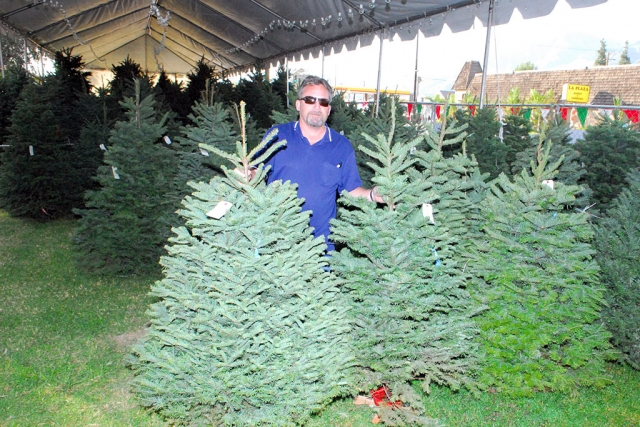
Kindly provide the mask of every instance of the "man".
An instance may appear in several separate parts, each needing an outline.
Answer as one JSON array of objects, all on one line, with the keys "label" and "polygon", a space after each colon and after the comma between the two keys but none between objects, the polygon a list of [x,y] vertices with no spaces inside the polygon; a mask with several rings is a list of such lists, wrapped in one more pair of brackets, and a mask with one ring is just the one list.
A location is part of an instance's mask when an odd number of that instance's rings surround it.
[{"label": "man", "polygon": [[346,190],[353,196],[366,198],[371,201],[382,202],[382,197],[372,189],[363,188],[357,168],[354,151],[349,140],[339,133],[327,126],[326,122],[331,110],[332,88],[326,80],[315,76],[309,76],[302,81],[299,90],[299,98],[294,105],[299,112],[299,121],[275,126],[278,130],[277,139],[286,140],[286,145],[275,153],[267,162],[271,167],[267,183],[278,180],[289,181],[298,185],[298,197],[304,199],[302,211],[311,211],[310,225],[314,228],[314,236],[324,236],[329,252],[335,249],[333,242],[329,239],[330,231],[329,221],[336,217],[336,194]]}]

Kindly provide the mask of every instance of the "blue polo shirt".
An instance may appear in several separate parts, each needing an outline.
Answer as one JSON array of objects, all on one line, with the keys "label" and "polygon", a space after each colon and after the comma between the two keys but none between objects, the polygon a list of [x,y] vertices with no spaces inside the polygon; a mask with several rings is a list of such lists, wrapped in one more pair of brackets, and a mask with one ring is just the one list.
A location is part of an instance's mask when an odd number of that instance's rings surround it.
[{"label": "blue polo shirt", "polygon": [[291,122],[275,126],[279,131],[273,141],[286,140],[286,145],[271,156],[265,164],[272,166],[268,178],[267,184],[277,180],[290,181],[298,185],[298,197],[304,199],[301,211],[311,211],[310,223],[315,237],[324,236],[329,251],[335,250],[334,244],[329,240],[330,230],[329,220],[336,217],[336,196],[344,190],[350,191],[362,185],[356,164],[355,153],[349,139],[327,126],[324,137],[313,145],[303,136],[298,122]]}]

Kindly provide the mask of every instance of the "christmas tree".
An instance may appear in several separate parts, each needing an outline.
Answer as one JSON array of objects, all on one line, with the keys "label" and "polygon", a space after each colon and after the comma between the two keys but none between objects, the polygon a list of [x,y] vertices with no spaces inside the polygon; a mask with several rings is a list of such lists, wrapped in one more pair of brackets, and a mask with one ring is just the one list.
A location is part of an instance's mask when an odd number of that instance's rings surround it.
[{"label": "christmas tree", "polygon": [[391,391],[391,403],[400,400],[402,405],[380,406],[380,417],[388,424],[402,425],[414,423],[426,425],[434,422],[424,415],[419,395],[412,389],[411,382],[417,379],[426,392],[433,382],[457,388],[471,383],[468,375],[475,362],[474,339],[477,332],[471,318],[475,310],[465,286],[465,277],[456,261],[455,251],[456,239],[432,209],[439,195],[434,192],[432,181],[415,166],[419,159],[414,150],[422,141],[422,135],[410,141],[395,137],[395,113],[391,113],[390,133],[374,138],[365,134],[371,148],[359,146],[372,160],[369,166],[376,172],[372,180],[377,185],[376,190],[386,200],[383,209],[368,200],[343,195],[341,202],[344,207],[337,219],[333,221],[332,238],[347,246],[332,256],[331,267],[342,280],[351,300],[351,315],[354,319],[353,342],[357,349],[359,374],[358,386],[361,391],[382,386]]},{"label": "christmas tree", "polygon": [[126,98],[122,104],[129,120],[117,122],[111,133],[110,146],[104,155],[104,164],[99,167],[97,179],[101,189],[87,192],[85,199],[86,208],[73,211],[82,217],[74,238],[80,263],[84,267],[111,272],[127,273],[152,272],[159,270],[158,262],[172,226],[178,222],[175,213],[177,202],[172,194],[177,166],[177,157],[174,151],[167,148],[162,138],[166,131],[162,119],[158,120],[154,108],[155,102],[152,95],[140,98],[140,82],[135,82],[135,98]]},{"label": "christmas tree", "polygon": [[603,317],[612,335],[614,344],[620,349],[624,360],[636,369],[640,369],[640,313],[638,309],[640,305],[640,231],[640,169],[636,169],[628,175],[628,184],[613,202],[605,217],[599,220],[596,226],[596,238],[597,260],[602,270],[602,281],[607,287],[606,297],[608,304],[604,310]]},{"label": "christmas tree", "polygon": [[[566,185],[581,185],[582,191],[576,195],[574,206],[584,209],[589,205],[589,200],[592,193],[585,181],[586,170],[582,165],[579,158],[580,154],[575,148],[571,141],[569,133],[570,129],[569,124],[563,121],[547,125],[542,125],[541,134],[535,139],[530,139],[529,146],[516,154],[516,158],[511,165],[511,170],[513,175],[519,174],[522,170],[527,168],[537,158],[539,138],[541,137],[551,142],[551,148],[549,154],[549,163],[554,163],[563,157],[563,160],[558,167],[556,179]],[[595,210],[589,211],[593,213]]]},{"label": "christmas tree", "polygon": [[575,146],[580,153],[580,160],[585,166],[587,172],[585,178],[587,183],[593,192],[592,202],[596,203],[595,207],[601,211],[608,209],[608,205],[619,193],[625,185],[625,177],[632,170],[640,166],[640,133],[618,118],[612,118],[602,117],[601,122],[594,126],[590,126],[586,132],[583,140],[578,141]]},{"label": "christmas tree", "polygon": [[565,209],[573,204],[581,188],[554,180],[562,158],[549,165],[551,145],[541,138],[536,159],[528,170],[524,170],[511,181],[504,173],[491,183],[491,192],[481,204],[484,220],[484,238],[476,240],[477,252],[469,265],[473,272],[485,282],[477,281],[476,295],[483,297],[490,308],[478,317],[482,350],[486,355],[479,378],[479,384],[513,394],[523,395],[542,390],[570,391],[580,386],[606,384],[605,361],[614,356],[609,341],[610,336],[600,319],[600,312],[605,302],[592,247],[593,230],[588,221],[588,213]]},{"label": "christmas tree", "polygon": [[[131,363],[136,375],[134,388],[143,405],[161,413],[171,423],[191,425],[240,426],[272,425],[277,426],[305,425],[306,419],[332,399],[348,392],[352,359],[348,336],[347,307],[334,277],[322,269],[326,264],[324,239],[313,238],[309,224],[309,212],[300,212],[302,201],[298,199],[294,184],[278,182],[265,186],[266,171],[261,165],[283,142],[264,147],[275,136],[272,131],[255,150],[248,152],[244,132],[236,154],[227,153],[212,145],[202,144],[201,148],[227,159],[236,170],[221,166],[226,175],[214,177],[210,182],[191,183],[195,192],[184,200],[180,213],[187,226],[174,228],[167,255],[161,258],[165,276],[152,287],[152,295],[160,300],[150,308],[151,327],[143,342],[136,349]],[[241,103],[241,117],[244,124],[244,108]],[[256,166],[254,178],[248,172]]]}]

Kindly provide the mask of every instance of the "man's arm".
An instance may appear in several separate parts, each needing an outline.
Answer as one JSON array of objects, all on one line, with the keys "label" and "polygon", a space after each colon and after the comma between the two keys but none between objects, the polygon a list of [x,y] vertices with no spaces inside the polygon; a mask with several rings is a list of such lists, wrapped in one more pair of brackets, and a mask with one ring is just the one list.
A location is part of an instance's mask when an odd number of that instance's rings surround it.
[{"label": "man's arm", "polygon": [[359,197],[364,198],[370,201],[374,201],[378,203],[384,203],[383,197],[376,192],[376,187],[369,189],[362,187],[358,187],[348,192],[349,194],[355,197]]}]

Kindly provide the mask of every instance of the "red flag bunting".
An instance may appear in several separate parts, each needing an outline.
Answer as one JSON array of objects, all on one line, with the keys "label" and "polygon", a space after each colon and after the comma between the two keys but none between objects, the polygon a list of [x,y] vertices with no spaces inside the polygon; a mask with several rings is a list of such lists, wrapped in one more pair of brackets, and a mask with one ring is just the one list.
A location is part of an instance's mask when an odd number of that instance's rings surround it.
[{"label": "red flag bunting", "polygon": [[510,109],[512,114],[515,115],[519,114],[520,110],[520,107],[511,107],[511,109]]},{"label": "red flag bunting", "polygon": [[436,105],[436,115],[437,119],[440,119],[441,115],[441,105]]},{"label": "red flag bunting", "polygon": [[407,106],[408,111],[408,115],[411,115],[413,108],[413,104],[409,103]]},{"label": "red flag bunting", "polygon": [[474,105],[470,105],[469,108],[470,111],[472,116],[475,116],[476,108],[476,106]]},{"label": "red flag bunting", "polygon": [[564,121],[566,121],[568,117],[568,115],[569,109],[566,107],[562,107],[561,109],[560,107],[561,116]]},{"label": "red flag bunting", "polygon": [[638,123],[640,119],[639,116],[639,111],[637,110],[623,110],[624,114],[625,113],[632,123]]}]

